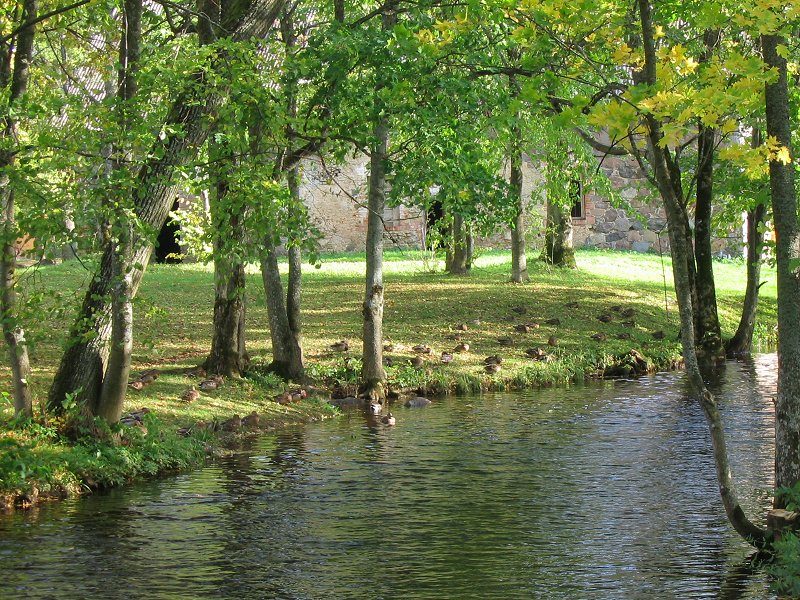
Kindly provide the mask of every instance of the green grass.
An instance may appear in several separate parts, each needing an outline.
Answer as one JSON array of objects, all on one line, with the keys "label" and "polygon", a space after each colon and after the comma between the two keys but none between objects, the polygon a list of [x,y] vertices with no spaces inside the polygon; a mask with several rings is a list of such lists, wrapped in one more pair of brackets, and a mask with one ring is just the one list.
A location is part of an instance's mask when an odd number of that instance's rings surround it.
[{"label": "green grass", "polygon": [[[497,251],[482,251],[470,277],[455,277],[425,270],[421,252],[392,251],[386,254],[385,338],[395,344],[394,365],[386,371],[394,388],[420,388],[432,392],[508,389],[564,383],[594,373],[637,348],[656,369],[665,369],[679,356],[677,309],[672,291],[670,261],[655,255],[602,251],[578,251],[578,269],[564,271],[530,261],[531,284],[519,286],[509,283],[509,253]],[[184,372],[203,361],[210,344],[213,303],[213,272],[208,264],[151,265],[136,301],[134,371],[153,367],[162,372],[157,381],[142,391],[130,391],[127,409],[148,408],[158,417],[157,431],[164,445],[173,444],[174,466],[167,455],[152,459],[153,449],[128,459],[130,470],[106,466],[116,477],[105,481],[102,466],[81,473],[76,466],[97,449],[80,450],[58,437],[30,445],[43,436],[0,429],[0,444],[14,438],[30,465],[45,465],[51,474],[65,468],[78,481],[89,479],[110,484],[153,471],[156,464],[178,469],[198,455],[196,438],[178,442],[174,433],[178,427],[257,411],[273,423],[302,421],[331,414],[324,402],[311,401],[285,407],[270,400],[283,386],[262,369],[271,360],[268,323],[260,275],[251,268],[248,280],[248,348],[253,361],[253,377],[227,383],[188,406],[179,397],[192,382]],[[355,380],[359,360],[364,263],[360,255],[323,255],[319,269],[305,265],[303,302],[305,355],[310,374],[325,383]],[[92,272],[76,262],[30,270],[23,275],[21,294],[36,308],[27,325],[33,368],[31,387],[38,404],[43,403],[62,350],[68,327]],[[731,336],[738,322],[745,277],[743,261],[721,261],[715,265],[720,313],[724,333]],[[769,345],[775,321],[775,273],[765,267],[757,327],[758,341]],[[635,308],[635,328],[626,328],[617,322],[603,324],[595,318],[615,304]],[[451,338],[460,322],[470,327],[462,336],[471,348],[448,365],[439,364],[439,354],[457,344]],[[550,334],[559,338],[550,362],[534,362],[523,353],[527,347],[546,345]],[[434,349],[421,370],[407,365],[413,344],[426,343]],[[515,333],[513,325],[557,317],[563,322],[557,328],[544,325],[526,334]],[[502,372],[488,376],[483,370],[483,357],[497,353],[504,357]],[[329,351],[329,344],[347,338],[352,348],[347,356]],[[7,476],[0,483],[0,489],[22,489]],[[498,337],[513,337],[514,347],[498,347]],[[608,341],[598,343],[589,338],[595,332],[607,333]],[[667,334],[663,341],[654,341],[649,333],[659,329]],[[10,419],[10,405],[0,407],[0,421]],[[8,390],[9,370],[2,366],[0,380]],[[615,334],[626,330],[633,339],[617,340]],[[528,311],[522,316],[511,310],[520,305]],[[570,300],[580,303],[576,310],[564,307]],[[131,444],[125,451],[131,453],[139,446]]]}]

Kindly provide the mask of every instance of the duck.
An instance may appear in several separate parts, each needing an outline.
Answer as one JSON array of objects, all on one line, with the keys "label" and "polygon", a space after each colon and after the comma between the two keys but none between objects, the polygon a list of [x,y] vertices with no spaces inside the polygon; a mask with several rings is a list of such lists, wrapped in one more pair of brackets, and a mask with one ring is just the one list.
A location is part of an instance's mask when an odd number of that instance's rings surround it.
[{"label": "duck", "polygon": [[383,351],[386,352],[392,352],[396,349],[393,343],[385,343],[383,346]]},{"label": "duck", "polygon": [[200,392],[193,386],[188,389],[181,394],[181,399],[185,402],[190,403],[196,401],[200,396]]},{"label": "duck", "polygon": [[545,321],[545,324],[553,326],[560,326],[561,322],[559,318],[552,318]]},{"label": "duck", "polygon": [[625,309],[620,313],[623,318],[629,318],[635,315],[635,309],[631,307]]},{"label": "duck", "polygon": [[189,377],[198,378],[205,378],[207,374],[206,369],[201,366],[197,366],[197,367],[187,370],[185,374]]},{"label": "duck", "polygon": [[489,365],[493,364],[500,365],[502,362],[502,358],[498,355],[490,355],[492,356],[488,356],[483,360],[484,364]]},{"label": "duck", "polygon": [[519,324],[515,326],[515,331],[519,332],[520,333],[529,333],[531,329],[529,325],[525,324]]},{"label": "duck", "polygon": [[410,361],[411,366],[415,368],[420,368],[424,365],[424,361],[422,357],[420,356],[414,356]]},{"label": "duck", "polygon": [[235,431],[242,428],[242,421],[241,417],[237,414],[235,414],[229,419],[225,421],[221,424],[221,429],[225,431]]},{"label": "duck", "polygon": [[535,348],[530,348],[526,349],[525,353],[529,356],[538,360],[542,360],[547,357],[547,353],[542,348],[538,347],[533,347]]},{"label": "duck", "polygon": [[404,406],[408,408],[420,408],[428,406],[432,403],[428,398],[420,396],[415,397],[410,399],[405,402]]},{"label": "duck", "polygon": [[522,315],[527,313],[527,309],[523,306],[516,306],[511,309],[515,314]]},{"label": "duck", "polygon": [[431,349],[428,345],[424,344],[418,344],[414,346],[413,345],[412,350],[415,352],[419,354],[431,354],[432,350]]},{"label": "duck", "polygon": [[602,314],[597,317],[598,321],[605,323],[609,323],[613,320],[612,316],[608,314]]},{"label": "duck", "polygon": [[473,319],[472,322],[473,325],[477,327],[479,327],[482,323],[480,319]]},{"label": "duck", "polygon": [[501,369],[501,368],[500,364],[494,363],[490,363],[492,364],[486,364],[484,367],[485,372],[489,374],[494,374],[498,373]]},{"label": "duck", "polygon": [[368,410],[371,414],[376,415],[380,414],[382,412],[382,408],[383,408],[381,404],[377,402],[373,402],[373,403],[368,404]]},{"label": "duck", "polygon": [[622,340],[630,340],[632,337],[630,333],[626,332],[621,332],[616,335],[617,339]]},{"label": "duck", "polygon": [[598,342],[602,342],[606,341],[607,337],[605,333],[600,332],[593,334],[590,336],[593,340]]},{"label": "duck", "polygon": [[625,321],[621,322],[622,325],[628,327],[635,327],[635,321],[631,320],[627,321]]},{"label": "duck", "polygon": [[304,399],[307,398],[307,394],[306,389],[299,389],[288,392],[291,398],[291,402],[299,402]]},{"label": "duck", "polygon": [[455,346],[453,352],[459,353],[468,352],[470,348],[469,344],[465,342],[462,342]]},{"label": "duck", "polygon": [[456,325],[455,329],[461,331],[468,331],[469,329],[468,325],[465,323],[461,323],[457,325]]},{"label": "duck", "polygon": [[131,388],[138,391],[143,389],[146,386],[141,381],[138,380],[131,382],[127,385]]},{"label": "duck", "polygon": [[255,410],[248,415],[242,419],[242,425],[249,428],[258,427],[260,424],[260,416]]},{"label": "duck", "polygon": [[576,309],[579,307],[579,303],[576,301],[570,301],[565,304],[565,307],[569,309]]},{"label": "duck", "polygon": [[548,339],[548,345],[552,347],[556,347],[558,345],[558,341],[556,337],[557,336],[551,335]]},{"label": "duck", "polygon": [[453,354],[448,352],[442,352],[440,361],[445,364],[451,363],[453,360]]},{"label": "duck", "polygon": [[496,339],[499,345],[504,346],[512,346],[514,345],[514,341],[512,338],[508,337],[501,337]]},{"label": "duck", "polygon": [[382,360],[384,366],[391,367],[393,366],[394,362],[392,358],[387,356],[384,356]]},{"label": "duck", "polygon": [[391,426],[397,425],[396,424],[396,419],[392,414],[390,411],[390,413],[382,418],[381,421],[384,425]]},{"label": "duck", "polygon": [[217,389],[221,384],[223,380],[221,376],[215,376],[215,377],[201,381],[199,385],[200,390],[205,391],[212,391]]},{"label": "duck", "polygon": [[333,351],[338,352],[347,352],[349,349],[349,344],[347,340],[341,340],[334,343],[328,347]]},{"label": "duck", "polygon": [[614,305],[610,307],[610,309],[611,311],[619,313],[620,312],[623,310],[622,306],[618,305]]},{"label": "duck", "polygon": [[656,340],[663,340],[665,337],[663,330],[659,330],[651,333],[651,337]]}]

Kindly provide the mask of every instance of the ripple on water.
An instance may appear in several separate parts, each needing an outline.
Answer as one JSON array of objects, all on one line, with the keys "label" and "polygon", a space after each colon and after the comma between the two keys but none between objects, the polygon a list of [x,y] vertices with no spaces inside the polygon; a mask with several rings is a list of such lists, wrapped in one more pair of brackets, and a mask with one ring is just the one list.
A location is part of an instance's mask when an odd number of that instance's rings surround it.
[{"label": "ripple on water", "polygon": [[[356,411],[335,420],[264,436],[243,451],[199,471],[0,519],[0,597],[84,597],[95,593],[107,598],[262,597],[297,598],[768,598],[764,574],[748,572],[743,560],[749,549],[730,531],[718,498],[705,421],[698,406],[684,397],[681,374],[661,374],[641,379],[524,393],[441,400],[423,410],[398,409],[396,428],[375,427]],[[746,509],[763,514],[771,479],[775,357],[760,357],[753,363],[730,363],[723,378],[711,382],[724,412],[733,466]]]}]

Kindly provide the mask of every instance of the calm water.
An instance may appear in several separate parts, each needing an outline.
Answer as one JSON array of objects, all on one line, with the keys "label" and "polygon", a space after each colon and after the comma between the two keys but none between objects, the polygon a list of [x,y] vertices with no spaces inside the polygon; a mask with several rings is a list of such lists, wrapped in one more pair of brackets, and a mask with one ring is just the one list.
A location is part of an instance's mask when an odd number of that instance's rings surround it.
[{"label": "calm water", "polygon": [[[744,560],[749,551],[728,526],[718,497],[705,421],[697,405],[682,396],[684,382],[681,374],[665,374],[641,379],[534,392],[441,400],[425,410],[396,409],[396,428],[369,425],[363,413],[259,438],[237,455],[196,472],[0,518],[0,598],[85,598],[98,593],[104,598],[608,598],[768,598],[767,579],[761,572],[749,573]],[[731,363],[715,388],[723,405],[735,473],[746,508],[763,513],[771,480],[775,356],[763,356],[751,364]]]}]

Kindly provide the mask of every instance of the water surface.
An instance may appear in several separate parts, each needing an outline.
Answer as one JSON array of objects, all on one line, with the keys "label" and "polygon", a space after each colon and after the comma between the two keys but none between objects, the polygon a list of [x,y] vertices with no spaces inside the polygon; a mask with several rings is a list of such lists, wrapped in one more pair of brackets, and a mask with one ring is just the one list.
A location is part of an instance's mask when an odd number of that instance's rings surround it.
[{"label": "water surface", "polygon": [[[96,594],[106,598],[594,598],[769,598],[768,583],[762,572],[749,573],[745,559],[750,550],[728,526],[718,495],[706,423],[698,406],[684,396],[684,376],[673,374],[521,393],[444,399],[425,409],[396,409],[397,427],[385,428],[356,411],[338,419],[259,437],[236,455],[191,473],[128,487],[100,495],[0,517],[0,598],[81,598]],[[763,516],[772,479],[775,358],[770,354],[750,363],[731,363],[713,387],[722,405],[735,477],[746,509]]]}]

